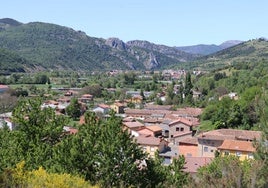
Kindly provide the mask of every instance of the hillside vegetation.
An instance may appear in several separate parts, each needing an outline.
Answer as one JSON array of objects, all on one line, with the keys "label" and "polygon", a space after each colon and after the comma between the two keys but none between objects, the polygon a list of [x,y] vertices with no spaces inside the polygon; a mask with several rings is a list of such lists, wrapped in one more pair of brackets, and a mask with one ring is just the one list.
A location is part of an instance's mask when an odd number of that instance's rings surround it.
[{"label": "hillside vegetation", "polygon": [[264,39],[254,39],[229,48],[223,50],[211,55],[202,57],[195,61],[190,64],[191,68],[197,68],[207,70],[213,70],[231,65],[231,66],[242,63],[250,63],[248,62],[254,63],[259,62],[263,60],[267,60],[268,58],[268,41]]},{"label": "hillside vegetation", "polygon": [[26,72],[24,71],[28,68],[25,67],[34,67],[34,65],[29,62],[25,59],[21,57],[15,53],[12,53],[11,51],[3,49],[0,48],[0,74],[8,74],[16,72]]},{"label": "hillside vegetation", "polygon": [[27,59],[26,66],[30,69],[29,63],[37,65],[31,68],[35,71],[47,69],[55,69],[62,70],[62,69],[82,71],[87,70],[92,71],[96,70],[125,69],[145,70],[146,69],[160,69],[169,65],[173,65],[193,59],[195,56],[178,50],[171,47],[161,45],[157,45],[147,42],[145,46],[143,42],[139,42],[140,45],[129,43],[125,43],[119,39],[113,38],[106,40],[87,36],[83,31],[76,31],[70,28],[48,23],[34,22],[26,24],[11,24],[14,23],[20,23],[11,19],[1,19],[0,24],[1,28],[0,33],[0,47],[14,52],[23,58]]}]

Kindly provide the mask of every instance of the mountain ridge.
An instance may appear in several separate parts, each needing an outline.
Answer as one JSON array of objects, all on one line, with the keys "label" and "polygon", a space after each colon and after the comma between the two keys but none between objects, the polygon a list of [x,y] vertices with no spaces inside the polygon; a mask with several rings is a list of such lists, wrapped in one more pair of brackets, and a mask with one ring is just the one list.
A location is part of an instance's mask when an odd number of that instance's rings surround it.
[{"label": "mountain ridge", "polygon": [[185,52],[193,54],[206,55],[212,54],[225,49],[239,44],[243,42],[244,41],[234,40],[228,40],[219,45],[211,44],[201,44],[188,46],[184,46],[176,47],[176,48]]},{"label": "mountain ridge", "polygon": [[[196,68],[200,67],[213,68],[223,66],[238,61],[246,61],[260,59],[260,58],[267,59],[267,40],[264,38],[243,42],[234,40],[225,42],[219,45],[212,45],[213,47],[226,48],[208,55],[198,55],[185,52],[177,48],[159,44],[155,44],[144,40],[134,40],[125,42],[117,38],[112,37],[105,39],[87,36],[85,32],[75,30],[71,28],[55,24],[39,22],[32,22],[24,24],[12,19],[6,18],[0,20],[0,49],[5,50],[0,53],[0,73],[21,72],[33,72],[45,70],[99,71],[103,71],[116,69],[127,70],[159,70],[174,67],[187,68],[185,67]],[[10,54],[11,59],[5,58]],[[204,49],[207,45],[201,45]]]},{"label": "mountain ridge", "polygon": [[[177,64],[193,59],[197,56],[190,54],[162,45],[158,45],[147,42],[146,45],[136,45],[129,43],[125,43],[119,39],[112,38],[108,39],[104,39],[87,36],[83,31],[76,31],[71,28],[54,24],[39,22],[31,22],[26,24],[17,24],[16,27],[4,27],[0,32],[0,47],[11,51],[26,59],[33,64],[43,67],[46,69],[55,69],[84,70],[108,70],[116,68],[119,69],[148,70],[155,69],[160,69],[166,66]],[[4,23],[13,20],[1,19]]]}]

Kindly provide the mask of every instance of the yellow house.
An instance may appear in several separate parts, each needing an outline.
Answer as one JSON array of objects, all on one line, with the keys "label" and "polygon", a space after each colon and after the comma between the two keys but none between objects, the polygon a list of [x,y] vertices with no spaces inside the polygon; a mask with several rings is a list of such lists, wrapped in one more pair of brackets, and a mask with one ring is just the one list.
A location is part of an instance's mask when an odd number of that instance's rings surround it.
[{"label": "yellow house", "polygon": [[219,150],[221,156],[225,156],[230,155],[238,156],[240,160],[253,159],[253,154],[256,150],[253,146],[252,142],[248,141],[234,140],[224,140],[221,146],[219,147],[218,148],[218,152]]},{"label": "yellow house", "polygon": [[110,106],[112,110],[113,109],[116,113],[120,114],[124,113],[124,108],[125,108],[124,104],[117,102],[115,103]]},{"label": "yellow house", "polygon": [[132,103],[137,104],[141,104],[143,101],[143,97],[140,95],[134,95],[133,97],[132,95],[131,101]]},{"label": "yellow house", "polygon": [[149,155],[149,157],[155,158],[155,152],[158,151],[159,153],[163,152],[167,149],[168,143],[167,141],[161,138],[157,138],[153,136],[149,135],[140,135],[135,138],[138,144],[142,149],[143,151]]}]

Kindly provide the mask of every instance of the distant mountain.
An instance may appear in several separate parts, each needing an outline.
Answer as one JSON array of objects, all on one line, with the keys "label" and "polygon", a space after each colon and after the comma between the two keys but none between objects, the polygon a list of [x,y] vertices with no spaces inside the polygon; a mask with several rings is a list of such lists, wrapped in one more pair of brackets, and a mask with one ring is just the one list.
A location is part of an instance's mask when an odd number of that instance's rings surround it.
[{"label": "distant mountain", "polygon": [[21,25],[22,23],[19,22],[13,19],[7,18],[2,18],[4,19],[0,19],[0,31],[9,27],[12,27]]},{"label": "distant mountain", "polygon": [[193,54],[207,55],[212,54],[214,53],[222,50],[236,45],[242,42],[243,41],[233,40],[229,40],[231,41],[227,41],[219,45],[212,44],[210,45],[202,44],[190,46],[175,47],[178,49],[185,52]]},{"label": "distant mountain", "polygon": [[240,63],[257,63],[263,61],[267,61],[268,63],[268,41],[264,38],[259,38],[261,39],[248,40],[250,41],[243,42],[239,44],[225,49],[213,54],[206,56],[204,56],[196,60],[191,64],[192,68],[210,69],[214,69],[232,65]]},{"label": "distant mountain", "polygon": [[146,41],[132,41],[125,43],[119,39],[114,38],[106,39],[96,38],[87,36],[83,31],[76,31],[70,28],[53,24],[38,22],[24,24],[12,19],[6,18],[4,19],[0,19],[0,48],[4,49],[17,55],[25,60],[25,64],[22,66],[24,71],[55,70],[78,70],[83,71],[87,70],[91,71],[98,70],[125,69],[141,70],[160,69],[172,65],[174,65],[194,59],[197,55],[186,53],[174,48],[161,45],[157,45]]}]

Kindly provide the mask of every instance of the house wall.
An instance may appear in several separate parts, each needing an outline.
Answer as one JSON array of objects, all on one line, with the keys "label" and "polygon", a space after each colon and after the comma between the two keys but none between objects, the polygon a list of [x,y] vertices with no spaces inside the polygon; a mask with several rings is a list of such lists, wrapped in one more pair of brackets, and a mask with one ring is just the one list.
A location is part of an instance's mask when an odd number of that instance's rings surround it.
[{"label": "house wall", "polygon": [[179,145],[179,143],[182,139],[183,140],[187,138],[191,138],[192,136],[192,132],[187,133],[189,134],[185,134],[171,138],[170,141],[177,145]]},{"label": "house wall", "polygon": [[222,140],[210,140],[202,139],[198,138],[198,156],[201,157],[213,157],[215,156],[215,152],[219,146],[221,146],[223,142]]},{"label": "house wall", "polygon": [[161,141],[163,142],[160,142],[159,146],[151,145],[140,145],[140,146],[143,150],[144,152],[148,153],[150,157],[154,158],[155,156],[155,152],[158,151],[159,151],[159,153],[163,152],[163,150],[164,152],[167,146],[167,143],[165,141]]},{"label": "house wall", "polygon": [[146,152],[149,156],[150,157],[154,158],[155,157],[155,153],[158,149],[158,147],[156,146],[144,145],[140,145],[140,146],[144,152]]},{"label": "house wall", "polygon": [[15,124],[9,121],[2,119],[0,119],[0,128],[2,128],[6,125],[10,130],[14,130],[15,126]]},{"label": "house wall", "polygon": [[198,157],[198,145],[188,144],[180,144],[179,147],[179,153],[180,155],[184,155],[186,157]]},{"label": "house wall", "polygon": [[169,136],[170,138],[176,134],[180,133],[181,132],[185,132],[192,131],[191,127],[184,124],[180,122],[177,122],[179,123],[170,126],[169,129]]},{"label": "house wall", "polygon": [[112,110],[113,109],[116,113],[120,113],[118,114],[123,113],[124,113],[124,106],[119,106],[114,104],[110,106]]},{"label": "house wall", "polygon": [[220,154],[221,156],[225,156],[228,155],[225,153],[229,153],[228,154],[233,156],[238,156],[241,161],[248,159],[253,159],[254,157],[253,158],[253,153],[251,152],[244,151],[240,151],[220,150]]}]

